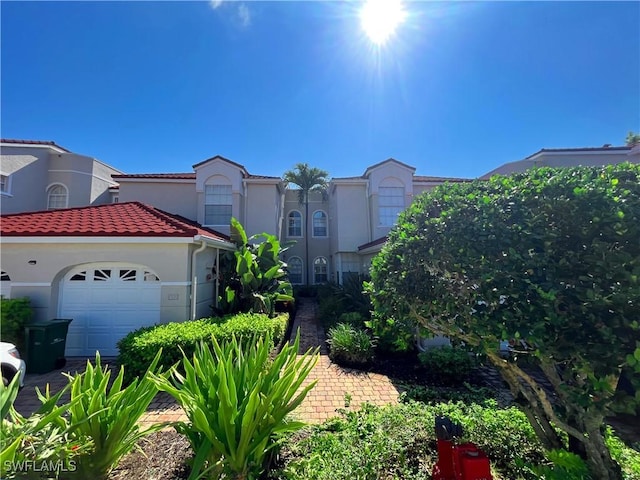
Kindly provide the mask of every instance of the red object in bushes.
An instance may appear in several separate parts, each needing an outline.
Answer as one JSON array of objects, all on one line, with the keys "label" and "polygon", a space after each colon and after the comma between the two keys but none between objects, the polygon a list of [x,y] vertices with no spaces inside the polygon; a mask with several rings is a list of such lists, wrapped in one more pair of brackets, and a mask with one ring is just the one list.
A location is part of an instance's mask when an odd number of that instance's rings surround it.
[{"label": "red object in bushes", "polygon": [[448,418],[437,418],[436,425],[438,460],[432,471],[432,480],[492,480],[489,460],[484,452],[472,443],[454,444],[453,436],[461,436],[462,432],[461,427],[452,423]]}]

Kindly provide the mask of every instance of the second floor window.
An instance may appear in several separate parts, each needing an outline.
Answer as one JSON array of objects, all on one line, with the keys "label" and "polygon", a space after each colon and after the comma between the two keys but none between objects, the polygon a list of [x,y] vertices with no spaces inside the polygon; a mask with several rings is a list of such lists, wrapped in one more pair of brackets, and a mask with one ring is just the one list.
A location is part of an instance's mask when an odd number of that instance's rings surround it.
[{"label": "second floor window", "polygon": [[230,224],[232,213],[232,189],[231,185],[205,185],[205,225],[222,225],[226,226]]},{"label": "second floor window", "polygon": [[47,208],[50,210],[65,208],[68,206],[68,193],[66,187],[62,185],[53,185],[48,191],[48,201]]},{"label": "second floor window", "polygon": [[0,175],[0,193],[10,193],[9,190],[9,177],[6,175]]},{"label": "second floor window", "polygon": [[379,224],[382,226],[392,226],[396,224],[398,216],[405,208],[404,201],[404,187],[379,187]]},{"label": "second floor window", "polygon": [[293,211],[288,214],[288,226],[287,233],[289,237],[302,237],[302,216],[298,211]]},{"label": "second floor window", "polygon": [[313,237],[325,237],[328,235],[327,230],[327,215],[322,211],[316,211],[313,215]]}]

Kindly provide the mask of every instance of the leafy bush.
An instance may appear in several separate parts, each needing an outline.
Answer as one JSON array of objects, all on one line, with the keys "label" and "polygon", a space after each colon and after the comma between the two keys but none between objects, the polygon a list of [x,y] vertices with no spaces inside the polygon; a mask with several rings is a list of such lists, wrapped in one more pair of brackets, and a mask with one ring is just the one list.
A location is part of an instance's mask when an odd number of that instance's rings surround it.
[{"label": "leafy bush", "polygon": [[[138,422],[159,390],[148,377],[148,372],[155,372],[161,355],[160,350],[153,359],[148,371],[140,380],[136,379],[123,389],[124,366],[110,385],[111,372],[107,365],[102,366],[99,353],[96,354],[95,365],[88,361],[84,373],[68,374],[71,403],[67,406],[70,437],[79,443],[90,441],[93,447],[78,457],[75,474],[79,478],[105,478],[123,456],[130,452],[141,438],[167,425],[155,424],[144,429],[140,428]],[[159,372],[155,375],[162,378]]]},{"label": "leafy bush", "polygon": [[283,479],[309,480],[376,479],[384,478],[429,479],[433,464],[437,461],[435,427],[435,417],[445,415],[463,425],[464,435],[461,441],[473,441],[489,455],[492,466],[505,478],[514,479],[522,478],[526,471],[518,462],[518,458],[525,458],[536,464],[544,459],[542,448],[524,414],[515,408],[499,409],[494,404],[466,406],[461,403],[427,405],[411,402],[406,404],[378,407],[366,404],[358,411],[343,412],[342,417],[330,420],[309,430],[306,438],[289,440],[283,451],[283,455],[290,460],[272,477]]},{"label": "leafy bush", "polygon": [[329,295],[327,296],[319,296],[318,301],[318,311],[320,320],[325,329],[328,329],[336,325],[339,321],[340,316],[346,312],[346,306],[343,299],[336,295],[336,296]]},{"label": "leafy bush", "polygon": [[69,471],[76,470],[76,457],[86,452],[94,446],[89,440],[84,439],[75,443],[69,433],[70,429],[63,416],[70,404],[57,407],[57,403],[64,392],[64,390],[53,396],[46,390],[46,398],[37,390],[38,397],[42,402],[41,406],[31,417],[25,418],[14,409],[13,405],[19,390],[17,375],[8,386],[0,385],[0,475],[2,479],[25,478],[33,478],[32,472],[18,471],[33,465],[54,465],[60,470],[65,469]]},{"label": "leafy bush", "polygon": [[229,340],[234,336],[248,338],[253,335],[271,338],[277,345],[281,342],[287,329],[289,315],[285,313],[272,318],[265,314],[242,313],[219,318],[209,318],[192,321],[176,322],[150,327],[144,327],[130,333],[118,342],[119,354],[117,361],[121,365],[125,366],[125,382],[145,373],[158,351],[162,348],[163,354],[158,366],[167,368],[181,361],[183,357],[183,352],[188,356],[192,355],[198,342],[214,336],[220,341]]},{"label": "leafy bush", "polygon": [[535,477],[544,480],[590,480],[591,478],[588,467],[583,459],[579,456],[565,450],[552,450],[546,453],[548,464],[527,466]]},{"label": "leafy bush", "polygon": [[361,313],[357,312],[347,312],[340,315],[339,319],[339,323],[343,323],[351,325],[357,328],[364,328],[365,326],[364,321],[365,323],[365,318]]},{"label": "leafy bush", "polygon": [[29,298],[5,299],[3,296],[0,300],[0,329],[2,333],[2,341],[15,344],[19,351],[23,352],[25,347],[24,340],[24,327],[30,320],[32,316],[32,311]]},{"label": "leafy bush", "polygon": [[339,323],[334,328],[329,329],[327,342],[330,347],[329,355],[332,360],[340,365],[349,366],[359,366],[367,364],[373,359],[375,343],[366,331],[345,323]]},{"label": "leafy bush", "polygon": [[[244,228],[237,219],[231,217],[231,239],[236,245],[236,249],[232,252],[224,252],[220,267],[222,293],[218,299],[219,309],[216,313],[225,314],[240,312],[264,313],[270,315],[274,314],[278,302],[294,302],[292,286],[287,280],[286,265],[281,258],[281,254],[287,250],[288,246],[281,246],[277,236],[266,233],[262,233],[248,238]],[[256,240],[262,240],[257,243],[252,243]]]},{"label": "leafy bush", "polygon": [[621,466],[624,478],[630,480],[640,480],[640,444],[636,443],[634,448],[629,447],[619,438],[615,435],[611,427],[607,426],[605,432],[605,443],[615,461]]},{"label": "leafy bush", "polygon": [[[516,175],[441,187],[419,196],[401,216],[381,253],[372,260],[372,299],[381,318],[401,318],[408,316],[425,328],[482,349],[500,372],[536,427],[542,441],[549,450],[567,448],[552,424],[569,433],[578,448],[584,450],[593,475],[604,480],[619,478],[618,468],[607,453],[601,429],[605,416],[622,407],[631,412],[640,401],[640,393],[620,401],[624,391],[614,391],[624,367],[634,369],[636,384],[640,378],[640,346],[637,342],[640,325],[637,318],[640,259],[640,164],[620,164],[597,168],[535,169]],[[532,348],[527,355],[542,369],[557,394],[552,402],[515,362],[504,362],[494,349],[500,340],[524,338]]]},{"label": "leafy bush", "polygon": [[466,382],[460,387],[445,387],[418,385],[410,385],[404,388],[399,399],[404,402],[415,401],[430,404],[444,403],[454,401],[459,401],[468,404],[476,403],[483,404],[488,400],[495,399],[496,390],[484,387],[473,386]]},{"label": "leafy bush", "polygon": [[460,385],[468,380],[473,367],[473,362],[468,352],[460,348],[446,347],[431,348],[418,354],[419,361],[429,379],[435,383],[447,385]]},{"label": "leafy bush", "polygon": [[319,312],[322,323],[326,329],[334,326],[339,322],[345,322],[341,318],[343,314],[356,313],[365,320],[370,318],[371,305],[368,294],[364,292],[364,282],[367,277],[361,275],[355,276],[347,276],[342,285],[334,283],[327,283],[319,286],[318,291]]},{"label": "leafy bush", "polygon": [[278,444],[276,436],[301,428],[303,424],[289,420],[285,417],[299,405],[316,382],[301,388],[303,382],[317,361],[317,350],[298,357],[299,332],[293,344],[288,344],[271,360],[271,338],[253,337],[249,341],[239,342],[234,335],[231,340],[220,343],[213,336],[211,349],[206,342],[199,342],[191,360],[186,355],[183,360],[185,375],[173,371],[173,381],[157,375],[150,375],[158,387],[172,395],[182,407],[189,419],[188,423],[179,422],[176,428],[187,436],[195,453],[191,479],[202,473],[210,478],[256,478],[264,471],[269,456]]},{"label": "leafy bush", "polygon": [[370,320],[366,321],[365,324],[372,332],[378,342],[377,347],[379,351],[394,353],[409,352],[415,350],[416,346],[416,323],[407,316],[402,317],[398,320],[392,316],[380,315],[374,312]]}]

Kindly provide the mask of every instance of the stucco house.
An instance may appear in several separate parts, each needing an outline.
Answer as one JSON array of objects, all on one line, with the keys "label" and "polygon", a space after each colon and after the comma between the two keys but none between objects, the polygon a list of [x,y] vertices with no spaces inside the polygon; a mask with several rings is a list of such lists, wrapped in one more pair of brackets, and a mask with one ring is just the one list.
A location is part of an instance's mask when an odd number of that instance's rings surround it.
[{"label": "stucco house", "polygon": [[117,355],[116,342],[133,329],[154,324],[209,316],[216,297],[216,284],[213,273],[221,251],[235,248],[226,236],[181,217],[138,202],[129,202],[106,205],[7,215],[2,217],[2,271],[9,279],[11,297],[30,297],[36,320],[55,318],[72,318],[67,341],[67,355],[93,355],[98,348],[104,356]]},{"label": "stucco house", "polygon": [[524,171],[531,168],[542,167],[600,166],[625,162],[640,163],[640,144],[633,146],[614,146],[607,144],[600,147],[570,148],[553,148],[543,149],[521,160],[504,164],[480,177],[482,179],[487,179],[494,175],[507,175]]},{"label": "stucco house", "polygon": [[[468,179],[415,176],[415,168],[393,159],[389,159],[367,168],[361,176],[330,179],[327,199],[318,194],[311,194],[309,201],[309,218],[305,218],[305,209],[299,202],[296,190],[287,186],[281,178],[250,174],[242,165],[218,155],[194,165],[192,173],[120,174],[112,176],[119,184],[119,202],[139,201],[191,219],[204,226],[228,235],[230,218],[235,217],[242,223],[249,235],[265,232],[277,235],[283,242],[292,241],[296,242],[285,254],[292,284],[315,284],[330,281],[342,282],[346,275],[367,272],[371,257],[376,252],[363,247],[384,237],[395,223],[397,215],[409,205],[415,195],[446,182],[460,182]],[[304,221],[308,223],[309,238],[305,239]],[[307,241],[309,249],[309,259],[305,258]]]},{"label": "stucco house", "polygon": [[116,185],[111,175],[123,173],[113,167],[91,157],[74,153],[50,141],[19,140],[4,139],[0,141],[0,213],[4,214],[21,212],[105,204],[113,202],[113,193],[108,189]]},{"label": "stucco house", "polygon": [[[72,317],[66,355],[91,355],[99,348],[103,355],[116,355],[116,342],[129,331],[141,326],[207,316],[217,297],[216,269],[221,251],[234,249],[228,237],[231,216],[240,220],[249,235],[265,232],[277,235],[282,242],[296,241],[284,254],[292,284],[315,284],[331,281],[343,283],[349,276],[368,272],[372,257],[381,249],[400,212],[410,205],[416,195],[440,185],[471,181],[467,179],[416,175],[416,168],[391,158],[370,166],[360,176],[331,178],[326,198],[318,194],[310,197],[308,219],[295,191],[279,177],[250,174],[243,165],[218,155],[195,164],[188,172],[126,174],[89,157],[74,154],[51,142],[3,140],[0,168],[2,172],[2,216],[0,224],[0,295],[31,298],[36,320]],[[575,149],[544,149],[520,161],[506,164],[480,178],[521,171],[534,166],[598,165],[623,161],[640,161],[640,146]],[[309,238],[305,238],[305,221],[308,226]],[[64,186],[63,193],[51,187]]]}]

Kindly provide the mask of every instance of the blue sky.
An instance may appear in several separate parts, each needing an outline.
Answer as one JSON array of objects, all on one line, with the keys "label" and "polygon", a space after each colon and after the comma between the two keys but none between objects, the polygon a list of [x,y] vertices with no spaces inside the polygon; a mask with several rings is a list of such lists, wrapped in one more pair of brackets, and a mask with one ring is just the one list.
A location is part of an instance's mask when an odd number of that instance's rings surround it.
[{"label": "blue sky", "polygon": [[415,166],[419,175],[476,177],[506,162],[522,159],[541,148],[622,145],[628,130],[640,131],[640,2],[405,2],[407,17],[392,39],[380,48],[374,47],[360,28],[357,2],[3,2],[1,6],[1,133],[4,138],[51,140],[75,152],[93,156],[128,173],[191,171],[191,166],[218,153],[243,165],[253,174],[280,175],[299,161],[320,167],[337,177],[363,174],[366,167],[390,157]]}]

